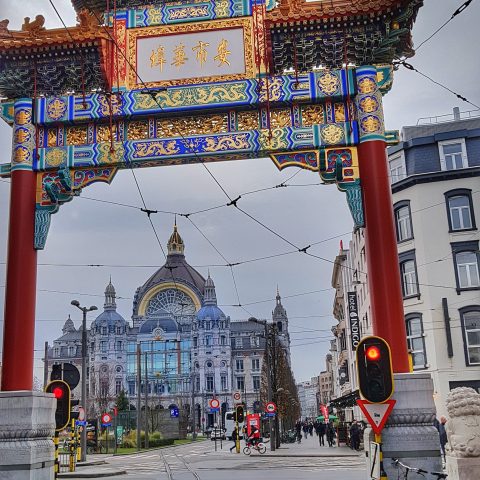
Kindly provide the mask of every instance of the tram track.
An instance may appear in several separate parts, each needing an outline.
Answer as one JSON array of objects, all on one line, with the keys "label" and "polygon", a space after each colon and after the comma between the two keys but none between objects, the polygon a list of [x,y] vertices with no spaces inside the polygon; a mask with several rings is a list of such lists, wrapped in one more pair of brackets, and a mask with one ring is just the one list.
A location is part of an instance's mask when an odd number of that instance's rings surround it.
[{"label": "tram track", "polygon": [[187,480],[186,475],[187,473],[191,474],[191,478],[195,480],[201,480],[200,476],[196,473],[185,459],[174,452],[168,456],[172,456],[179,461],[173,462],[169,462],[169,460],[163,452],[160,452],[160,456],[164,464],[166,474],[168,480]]}]

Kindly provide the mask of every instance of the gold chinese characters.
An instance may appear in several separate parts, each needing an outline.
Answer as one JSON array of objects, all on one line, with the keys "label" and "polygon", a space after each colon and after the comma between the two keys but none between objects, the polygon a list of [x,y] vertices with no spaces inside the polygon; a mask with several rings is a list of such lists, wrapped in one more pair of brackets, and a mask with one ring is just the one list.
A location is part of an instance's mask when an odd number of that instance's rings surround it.
[{"label": "gold chinese characters", "polygon": [[[150,68],[158,67],[161,73],[163,72],[164,66],[168,63],[173,66],[180,68],[187,63],[189,59],[185,45],[181,42],[173,48],[170,58],[164,46],[160,45],[150,53]],[[225,65],[230,66],[229,56],[233,53],[229,49],[229,44],[227,39],[221,39],[216,47],[215,54],[213,58],[219,68]],[[199,40],[190,50],[195,54],[194,59],[202,68],[207,62],[211,52],[209,51],[210,43]]]}]

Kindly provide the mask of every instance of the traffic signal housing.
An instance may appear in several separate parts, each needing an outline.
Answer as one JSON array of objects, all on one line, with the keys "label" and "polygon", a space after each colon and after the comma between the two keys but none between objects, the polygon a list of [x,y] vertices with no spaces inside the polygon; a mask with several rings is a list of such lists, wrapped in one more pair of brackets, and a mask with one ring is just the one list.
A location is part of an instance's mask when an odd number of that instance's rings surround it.
[{"label": "traffic signal housing", "polygon": [[64,429],[69,425],[71,405],[71,394],[69,385],[62,380],[53,380],[45,387],[45,391],[54,395],[57,401],[57,405],[55,413],[56,431],[58,432]]},{"label": "traffic signal housing", "polygon": [[360,393],[363,398],[369,402],[374,403],[384,403],[392,396],[394,388],[394,384],[390,349],[388,343],[380,337],[374,336],[370,336],[362,339],[358,345],[356,352],[357,369]]},{"label": "traffic signal housing", "polygon": [[244,420],[244,409],[243,405],[240,405],[235,408],[235,420],[240,423],[242,423]]}]

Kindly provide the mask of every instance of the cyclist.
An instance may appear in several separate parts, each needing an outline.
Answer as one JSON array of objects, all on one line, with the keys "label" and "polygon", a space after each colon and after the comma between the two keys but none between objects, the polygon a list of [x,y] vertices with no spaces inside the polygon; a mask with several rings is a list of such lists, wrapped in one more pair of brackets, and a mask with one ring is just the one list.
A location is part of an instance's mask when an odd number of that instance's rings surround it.
[{"label": "cyclist", "polygon": [[250,444],[255,447],[259,442],[259,437],[260,433],[258,428],[254,425],[252,425],[250,434],[247,438],[246,441],[247,445]]}]

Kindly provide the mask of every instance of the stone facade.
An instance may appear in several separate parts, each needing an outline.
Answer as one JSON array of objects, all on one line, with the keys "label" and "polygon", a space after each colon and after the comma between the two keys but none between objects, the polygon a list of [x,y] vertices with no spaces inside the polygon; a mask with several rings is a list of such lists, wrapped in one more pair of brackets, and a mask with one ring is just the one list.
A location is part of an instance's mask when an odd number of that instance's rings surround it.
[{"label": "stone facade", "polygon": [[[428,372],[432,375],[437,416],[446,415],[446,398],[451,389],[462,386],[480,391],[480,345],[478,341],[480,318],[480,265],[478,220],[480,216],[478,190],[480,174],[479,162],[480,118],[456,119],[446,123],[405,127],[402,133],[402,143],[388,150],[403,292],[408,345],[412,353],[414,373]],[[333,356],[336,397],[343,395],[347,386],[353,391],[357,389],[355,357],[351,344],[345,291],[356,292],[360,332],[362,336],[371,335],[372,331],[363,230],[358,228],[353,234],[348,249],[342,249],[336,259],[342,265],[333,269],[332,284],[336,288],[334,315],[338,323],[333,329],[335,336]],[[347,364],[349,383],[339,385]],[[354,417],[361,418],[360,410],[354,407]]]},{"label": "stone facade", "polygon": [[[141,349],[142,401],[146,387],[149,405],[157,409],[183,405],[189,410],[194,405],[196,426],[200,429],[213,425],[215,416],[209,412],[208,400],[214,396],[220,400],[222,414],[233,407],[232,393],[239,390],[248,408],[253,410],[260,398],[261,375],[265,345],[264,325],[247,321],[232,321],[217,305],[215,284],[209,273],[205,278],[186,262],[184,252],[185,247],[176,225],[168,243],[167,262],[135,292],[131,324],[116,311],[115,290],[111,280],[106,288],[104,310],[91,324],[88,333],[88,393],[90,414],[97,414],[113,405],[120,391],[125,390],[132,409],[136,407],[137,389],[137,344]],[[62,336],[55,340],[49,352],[49,363],[72,362],[81,369],[81,327],[76,329],[70,317],[65,323]],[[290,340],[287,314],[277,290],[276,304],[272,314],[272,320],[290,363]]]}]

